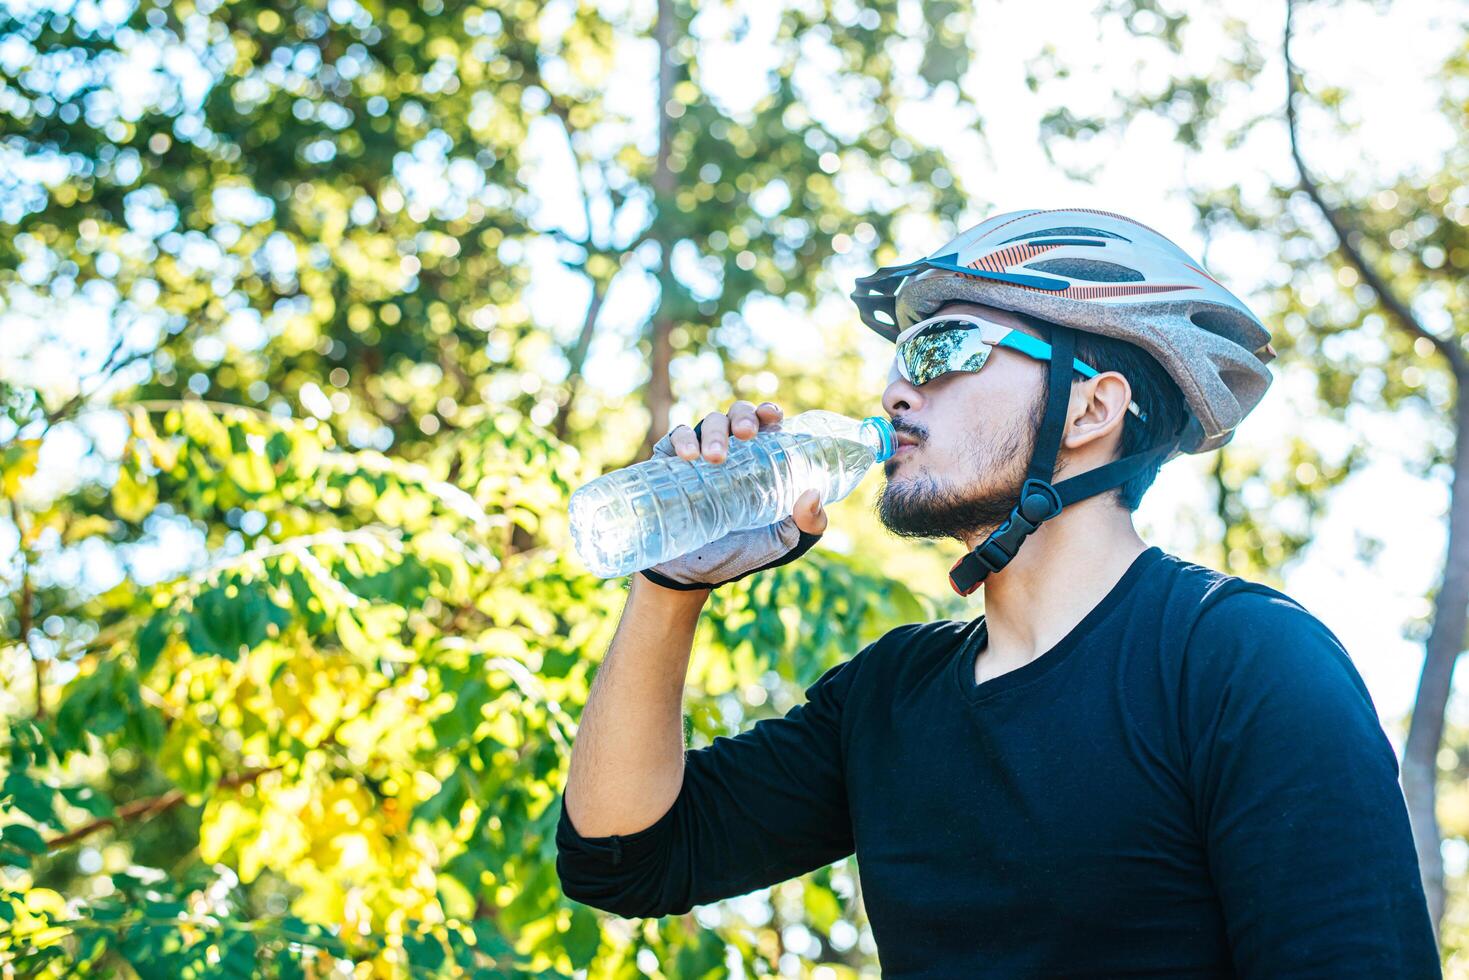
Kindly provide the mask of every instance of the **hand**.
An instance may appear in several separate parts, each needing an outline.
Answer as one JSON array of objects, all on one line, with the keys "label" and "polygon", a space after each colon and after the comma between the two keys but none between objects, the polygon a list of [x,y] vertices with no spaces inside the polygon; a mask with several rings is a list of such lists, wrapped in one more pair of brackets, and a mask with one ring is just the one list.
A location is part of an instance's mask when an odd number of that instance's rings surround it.
[{"label": "hand", "polygon": [[[685,590],[713,588],[757,571],[794,561],[808,550],[825,531],[828,521],[817,490],[809,489],[796,500],[792,515],[770,526],[733,532],[690,553],[642,571],[643,576],[664,587]],[[757,408],[747,401],[737,401],[727,413],[711,412],[695,427],[677,426],[654,446],[654,457],[675,455],[690,462],[701,457],[716,466],[727,460],[727,441],[732,438],[750,441],[760,432],[780,430],[781,409],[768,401]]]},{"label": "hand", "polygon": [[[779,430],[783,411],[773,402],[764,402],[758,408],[746,400],[734,402],[728,413],[710,412],[694,429],[684,425],[676,426],[667,436],[674,454],[686,460],[694,460],[702,456],[708,462],[717,464],[727,460],[727,441],[731,438],[751,440],[760,432]],[[792,515],[796,527],[805,533],[821,535],[829,524],[826,512],[821,505],[819,492],[813,489],[805,492],[797,499]]]}]

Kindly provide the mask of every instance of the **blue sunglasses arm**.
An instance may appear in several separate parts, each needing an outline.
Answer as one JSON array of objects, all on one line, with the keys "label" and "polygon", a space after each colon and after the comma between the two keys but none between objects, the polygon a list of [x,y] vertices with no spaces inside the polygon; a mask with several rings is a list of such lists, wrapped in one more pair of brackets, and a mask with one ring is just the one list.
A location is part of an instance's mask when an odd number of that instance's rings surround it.
[{"label": "blue sunglasses arm", "polygon": [[[1045,342],[1012,328],[996,345],[1006,346],[1036,360],[1049,362],[1053,349]],[[1099,372],[1078,359],[1073,359],[1073,368],[1085,378],[1090,379],[1096,376]],[[1129,403],[1128,410],[1144,422],[1148,418],[1134,400]]]},{"label": "blue sunglasses arm", "polygon": [[[1006,346],[1034,359],[1049,362],[1052,351],[1050,345],[1039,339],[1013,329],[998,342],[998,346]],[[1077,359],[1073,359],[1074,369],[1084,377],[1089,379],[1099,374],[1096,370]]]}]

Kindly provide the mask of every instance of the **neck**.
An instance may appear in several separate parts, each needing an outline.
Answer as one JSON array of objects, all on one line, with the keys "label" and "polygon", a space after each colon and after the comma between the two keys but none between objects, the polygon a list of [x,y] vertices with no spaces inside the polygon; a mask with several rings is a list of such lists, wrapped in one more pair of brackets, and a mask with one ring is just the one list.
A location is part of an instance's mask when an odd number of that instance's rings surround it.
[{"label": "neck", "polygon": [[[983,587],[988,642],[979,660],[978,672],[982,680],[1027,664],[1057,644],[1105,597],[1147,545],[1135,532],[1130,513],[1116,504],[1109,495],[1081,501],[1069,507],[1028,538],[1014,560],[1001,571],[988,576]],[[964,540],[970,550],[984,539],[978,533]]]}]

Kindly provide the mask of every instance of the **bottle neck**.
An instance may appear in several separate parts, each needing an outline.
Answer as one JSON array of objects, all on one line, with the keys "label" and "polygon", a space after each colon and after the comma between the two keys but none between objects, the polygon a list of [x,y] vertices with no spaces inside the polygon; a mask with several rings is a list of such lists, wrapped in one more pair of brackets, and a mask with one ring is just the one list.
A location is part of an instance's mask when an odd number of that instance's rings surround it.
[{"label": "bottle neck", "polygon": [[890,421],[884,416],[872,416],[864,419],[859,432],[861,442],[874,453],[876,462],[882,462],[891,457],[897,448],[896,433]]}]

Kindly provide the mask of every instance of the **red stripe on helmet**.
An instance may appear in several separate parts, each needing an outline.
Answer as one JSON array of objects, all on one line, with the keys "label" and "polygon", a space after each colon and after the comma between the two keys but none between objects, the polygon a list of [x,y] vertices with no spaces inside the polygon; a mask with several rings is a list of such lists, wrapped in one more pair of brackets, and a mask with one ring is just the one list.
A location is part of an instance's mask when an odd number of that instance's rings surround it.
[{"label": "red stripe on helmet", "polygon": [[1184,263],[1186,267],[1198,273],[1223,288],[1227,288],[1225,286],[1203,269],[1187,263]]},{"label": "red stripe on helmet", "polygon": [[[1056,294],[1066,298],[1092,299],[1198,289],[1195,285],[1160,285],[1104,286],[1071,286]],[[1022,286],[1021,288],[1033,289],[1036,287]]]}]

